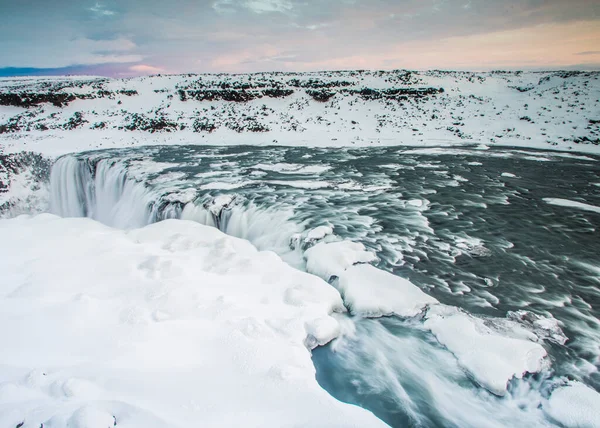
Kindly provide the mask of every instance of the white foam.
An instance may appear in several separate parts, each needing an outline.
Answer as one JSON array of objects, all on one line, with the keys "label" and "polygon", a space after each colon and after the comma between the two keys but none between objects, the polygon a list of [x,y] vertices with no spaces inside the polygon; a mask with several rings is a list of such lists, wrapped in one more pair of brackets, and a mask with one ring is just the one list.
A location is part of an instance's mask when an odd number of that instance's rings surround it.
[{"label": "white foam", "polygon": [[216,182],[211,182],[200,186],[200,189],[205,190],[230,190],[244,187],[252,183],[252,181],[227,182],[222,182],[214,181]]},{"label": "white foam", "polygon": [[282,181],[278,180],[274,180],[270,181],[265,181],[265,183],[270,184],[282,186],[286,186],[303,189],[318,189],[330,187],[332,185],[328,182],[319,181],[299,180]]},{"label": "white foam", "polygon": [[517,176],[515,174],[507,172],[504,172],[500,175],[503,177],[512,178],[516,178]]},{"label": "white foam", "polygon": [[284,174],[319,174],[323,172],[328,171],[332,167],[325,165],[304,165],[296,164],[278,163],[276,164],[257,164],[252,168],[259,169],[265,171],[269,171],[278,172]]},{"label": "white foam", "polygon": [[600,213],[600,207],[580,202],[565,199],[557,198],[543,198],[544,201],[549,204],[558,206],[574,208],[593,212]]}]

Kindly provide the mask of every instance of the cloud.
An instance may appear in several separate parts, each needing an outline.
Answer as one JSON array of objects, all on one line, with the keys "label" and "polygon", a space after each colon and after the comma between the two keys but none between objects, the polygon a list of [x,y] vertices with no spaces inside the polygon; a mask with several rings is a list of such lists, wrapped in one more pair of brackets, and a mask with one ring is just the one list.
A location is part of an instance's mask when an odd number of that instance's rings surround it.
[{"label": "cloud", "polygon": [[[62,43],[53,44],[54,40],[50,40],[46,44],[42,42],[29,46],[26,51],[15,51],[11,56],[13,64],[0,60],[0,67],[7,67],[11,66],[41,68],[55,68],[68,67],[74,65],[91,65],[121,63],[135,63],[143,60],[144,56],[133,51],[138,47],[132,40],[121,38],[102,40],[95,40],[88,38],[78,38]],[[3,46],[0,41],[0,52]]]},{"label": "cloud", "polygon": [[144,64],[140,64],[132,66],[131,66],[127,69],[138,74],[155,74],[160,73],[165,71],[164,69]]},{"label": "cloud", "polygon": [[313,31],[330,27],[334,24],[331,22],[323,22],[321,23],[316,23],[304,25],[300,25],[296,23],[293,24],[294,27],[308,30]]},{"label": "cloud", "polygon": [[[48,0],[0,1],[0,67],[60,68],[78,64],[98,68],[103,64],[122,64],[110,66],[110,74],[117,68],[123,73],[157,72],[148,69],[136,71],[129,68],[138,65],[166,69],[170,72],[235,72],[277,70],[314,70],[322,68],[391,68],[395,67],[478,68],[506,65],[511,58],[513,67],[525,67],[530,61],[551,66],[596,62],[600,36],[600,2],[592,0],[347,0],[169,0],[88,0],[80,2],[53,0],[51,9],[47,7]],[[541,25],[549,25],[564,33],[548,34],[545,30],[546,39],[537,38],[534,29]],[[577,37],[570,27],[585,22],[586,38]],[[462,50],[448,44],[447,40],[456,40],[459,45],[467,40],[475,40]],[[490,44],[494,36],[497,41],[487,51],[479,47]],[[557,43],[562,46],[558,57],[552,46]],[[528,48],[534,57],[528,58],[522,53]]]},{"label": "cloud", "polygon": [[579,52],[574,55],[577,55],[581,56],[594,55],[600,55],[600,51],[586,51],[582,52]]},{"label": "cloud", "polygon": [[106,8],[105,6],[100,3],[95,3],[95,5],[88,9],[88,10],[92,12],[98,16],[110,16],[115,15],[115,12]]},{"label": "cloud", "polygon": [[218,0],[213,3],[213,9],[221,14],[228,13],[233,13],[241,9],[245,9],[256,14],[275,13],[290,13],[294,7],[293,3],[289,0]]}]

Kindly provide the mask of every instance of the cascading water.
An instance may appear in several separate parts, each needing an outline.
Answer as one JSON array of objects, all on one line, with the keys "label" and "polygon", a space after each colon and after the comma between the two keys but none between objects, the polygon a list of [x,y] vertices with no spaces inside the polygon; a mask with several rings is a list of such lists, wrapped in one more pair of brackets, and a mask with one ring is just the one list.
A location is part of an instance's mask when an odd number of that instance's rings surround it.
[{"label": "cascading water", "polygon": [[152,222],[152,213],[153,195],[143,186],[128,178],[126,168],[123,164],[107,159],[101,159],[95,162],[78,159],[70,156],[59,158],[52,169],[50,180],[51,184],[50,207],[50,212],[66,217],[87,217],[92,218],[110,226],[121,228],[141,227]]},{"label": "cascading water", "polygon": [[[544,299],[538,299],[537,283],[549,284],[544,268],[555,277],[572,277],[564,263],[554,262],[541,269],[541,263],[553,253],[538,247],[539,242],[553,243],[553,235],[544,235],[547,222],[538,227],[535,219],[519,217],[528,227],[532,244],[505,226],[512,213],[503,209],[511,201],[517,206],[526,194],[530,211],[535,182],[524,178],[516,186],[494,178],[509,166],[524,175],[542,165],[534,160],[518,158],[502,163],[513,154],[491,152],[487,157],[499,163],[498,167],[491,162],[485,176],[477,172],[483,155],[468,153],[455,161],[406,155],[380,149],[342,153],[277,149],[239,149],[159,148],[154,152],[144,149],[141,157],[136,151],[99,152],[62,157],[56,162],[51,175],[51,211],[59,215],[77,217],[86,216],[119,228],[138,227],[167,218],[181,218],[216,227],[226,233],[252,242],[258,249],[274,251],[293,266],[306,270],[306,248],[351,239],[379,257],[375,265],[389,272],[400,272],[443,303],[423,308],[418,317],[383,319],[341,318],[344,334],[332,344],[313,351],[318,381],[337,398],[366,407],[393,426],[499,426],[512,425],[545,426],[554,423],[546,409],[553,390],[573,378],[597,386],[598,331],[585,325],[600,326],[587,302],[596,279],[584,272],[591,258],[584,245],[578,251],[579,265],[568,264],[568,269],[583,269],[576,274],[588,284],[572,297],[564,297],[563,291],[547,289]],[[552,367],[510,382],[506,394],[500,398],[477,385],[487,385],[449,333],[451,324],[476,327],[472,341],[483,340],[488,333],[502,341],[507,334],[522,344],[534,341],[551,353]],[[499,287],[511,276],[504,266],[529,265],[532,277],[527,286]],[[580,214],[560,233],[595,233],[589,219]],[[353,264],[353,249],[331,246],[342,251],[328,255],[318,263]],[[556,163],[568,169],[570,178],[583,173],[568,162]],[[547,216],[557,216],[549,205],[542,203],[534,207]],[[567,349],[555,315],[574,344]],[[148,165],[147,170],[132,172],[132,163]],[[480,273],[481,265],[499,269],[497,273]],[[530,253],[511,252],[515,242]],[[342,288],[337,279],[331,282],[344,294],[353,290]],[[590,200],[595,193],[585,190],[580,193]],[[523,311],[510,320],[504,317],[517,310]],[[478,355],[484,342],[469,351]],[[395,164],[381,164],[396,156]],[[525,311],[535,307],[540,316]],[[374,290],[381,284],[364,284]],[[368,296],[376,305],[378,296]],[[560,185],[548,185],[554,192]],[[484,241],[471,235],[487,236]],[[557,196],[574,198],[567,193]]]}]

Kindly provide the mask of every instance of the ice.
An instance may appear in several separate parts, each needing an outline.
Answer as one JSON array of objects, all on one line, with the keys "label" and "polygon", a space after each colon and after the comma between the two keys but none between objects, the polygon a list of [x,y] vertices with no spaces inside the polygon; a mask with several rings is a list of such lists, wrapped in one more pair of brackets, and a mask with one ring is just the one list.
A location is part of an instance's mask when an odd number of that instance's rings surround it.
[{"label": "ice", "polygon": [[315,245],[304,252],[304,256],[307,261],[306,267],[308,272],[312,273],[328,281],[333,277],[340,277],[346,269],[358,263],[369,263],[377,259],[374,253],[367,251],[363,244],[350,241],[339,241],[326,243],[322,242]]},{"label": "ice", "polygon": [[600,213],[600,207],[576,201],[558,198],[543,198],[544,201],[549,204],[558,206],[575,208],[592,212]]},{"label": "ice", "polygon": [[405,279],[374,267],[368,264],[359,264],[347,268],[339,277],[339,279],[335,284],[339,290],[346,305],[351,313],[367,317],[376,317],[392,315],[403,317],[412,317],[418,315],[429,305],[438,303],[437,299],[428,295],[415,285]]},{"label": "ice", "polygon": [[548,415],[559,423],[566,427],[589,428],[600,427],[600,393],[581,383],[576,381],[571,381],[567,385],[560,387],[553,391],[551,396],[544,408]]},{"label": "ice", "polygon": [[520,379],[524,374],[539,372],[544,366],[547,352],[540,344],[523,338],[511,337],[500,333],[486,324],[483,319],[472,316],[454,307],[443,305],[435,305],[428,310],[426,316],[425,327],[431,330],[440,343],[454,354],[463,368],[472,375],[476,382],[493,393],[501,396],[506,393],[508,381],[514,377]]},{"label": "ice", "polygon": [[512,178],[516,178],[516,175],[512,173],[506,172],[505,172],[500,175],[503,177]]},{"label": "ice", "polygon": [[0,250],[0,339],[3,344],[0,377],[0,426],[79,426],[181,427],[188,426],[385,426],[366,410],[335,400],[317,384],[309,348],[330,341],[340,331],[332,312],[344,310],[338,291],[319,278],[291,268],[271,252],[259,252],[249,242],[224,235],[220,230],[184,220],[168,220],[128,232],[111,228],[86,218],[61,218],[48,214],[0,221],[0,234],[6,244]]}]

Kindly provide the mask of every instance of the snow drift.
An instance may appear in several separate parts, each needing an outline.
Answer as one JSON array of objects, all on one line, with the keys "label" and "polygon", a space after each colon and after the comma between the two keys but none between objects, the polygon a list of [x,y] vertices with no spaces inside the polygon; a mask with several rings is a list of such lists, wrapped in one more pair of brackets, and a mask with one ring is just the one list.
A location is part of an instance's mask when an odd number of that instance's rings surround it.
[{"label": "snow drift", "polygon": [[309,348],[329,341],[337,335],[338,324],[329,314],[344,309],[338,293],[321,279],[286,266],[274,253],[257,251],[249,242],[224,235],[217,229],[182,220],[165,221],[127,232],[113,229],[89,219],[64,219],[47,214],[0,221],[0,236],[11,244],[2,246],[0,260],[0,340],[4,343],[0,371],[0,426],[40,427],[175,426],[383,426],[370,412],[335,400],[317,384]]}]

